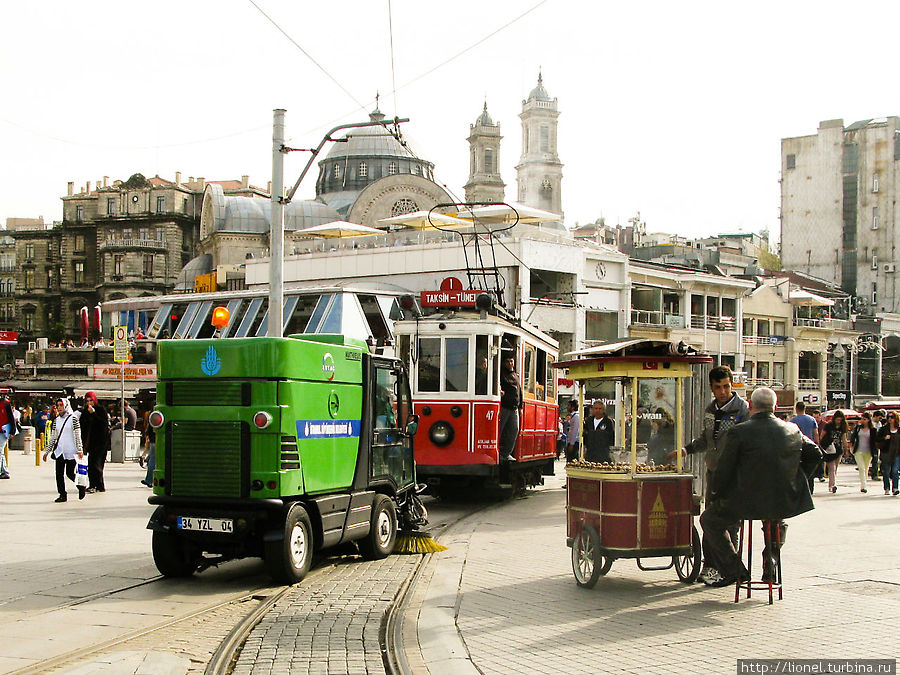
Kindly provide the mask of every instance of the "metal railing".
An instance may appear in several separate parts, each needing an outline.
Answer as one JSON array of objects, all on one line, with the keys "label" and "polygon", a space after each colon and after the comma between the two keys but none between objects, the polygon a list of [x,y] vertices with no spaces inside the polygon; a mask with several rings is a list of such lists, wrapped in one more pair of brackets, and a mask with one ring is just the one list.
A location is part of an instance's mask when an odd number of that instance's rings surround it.
[{"label": "metal railing", "polygon": [[798,381],[798,389],[805,390],[818,390],[820,387],[820,379],[816,378],[799,378]]},{"label": "metal railing", "polygon": [[666,325],[665,316],[664,312],[651,310],[631,309],[631,325]]},{"label": "metal railing", "polygon": [[809,327],[829,329],[833,329],[848,330],[852,328],[852,322],[846,319],[793,317],[793,325],[803,327]]},{"label": "metal railing", "polygon": [[771,336],[757,335],[759,336],[748,335],[744,335],[741,342],[745,345],[774,346],[784,347],[785,343],[785,339],[775,339]]},{"label": "metal railing", "polygon": [[780,389],[784,388],[784,381],[782,380],[771,378],[746,378],[746,386],[751,388],[756,387],[768,387],[776,389]]},{"label": "metal railing", "polygon": [[130,248],[155,249],[164,250],[166,247],[164,241],[153,239],[106,239],[100,246],[100,250],[114,248]]},{"label": "metal railing", "polygon": [[736,330],[737,323],[735,317],[725,316],[719,316],[691,315],[690,320],[690,324],[691,328],[724,331],[732,331]]}]

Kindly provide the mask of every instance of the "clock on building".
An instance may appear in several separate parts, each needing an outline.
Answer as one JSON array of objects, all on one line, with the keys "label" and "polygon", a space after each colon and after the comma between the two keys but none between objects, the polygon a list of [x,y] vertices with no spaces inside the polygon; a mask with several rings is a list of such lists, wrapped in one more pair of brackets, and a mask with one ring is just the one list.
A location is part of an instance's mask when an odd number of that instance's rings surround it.
[{"label": "clock on building", "polygon": [[136,204],[139,200],[138,194],[137,196],[136,194],[132,196],[132,202]]}]

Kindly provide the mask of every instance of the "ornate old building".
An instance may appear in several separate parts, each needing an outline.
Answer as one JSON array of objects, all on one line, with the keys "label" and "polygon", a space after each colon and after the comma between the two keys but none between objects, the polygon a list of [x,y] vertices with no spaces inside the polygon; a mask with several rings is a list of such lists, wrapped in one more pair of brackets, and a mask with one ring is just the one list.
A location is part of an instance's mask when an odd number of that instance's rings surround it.
[{"label": "ornate old building", "polygon": [[551,98],[543,85],[542,75],[539,73],[537,85],[522,104],[522,111],[519,116],[522,121],[522,151],[519,163],[516,167],[518,187],[518,201],[529,206],[560,214],[563,214],[561,191],[563,165],[559,158],[557,148],[557,130],[559,113],[557,99]]},{"label": "ornate old building", "polygon": [[489,114],[486,101],[483,111],[474,124],[470,126],[470,134],[468,140],[470,147],[470,172],[468,181],[464,187],[466,202],[505,202],[505,185],[500,174],[500,142],[502,138],[499,122],[495,125]]}]

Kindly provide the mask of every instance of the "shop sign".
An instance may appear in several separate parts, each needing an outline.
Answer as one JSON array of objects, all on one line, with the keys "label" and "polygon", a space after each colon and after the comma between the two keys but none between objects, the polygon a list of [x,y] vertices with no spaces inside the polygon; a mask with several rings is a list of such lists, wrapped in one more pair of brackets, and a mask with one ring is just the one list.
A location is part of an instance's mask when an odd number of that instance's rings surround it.
[{"label": "shop sign", "polygon": [[205,274],[197,275],[194,280],[195,286],[195,292],[199,293],[208,292],[215,292],[217,289],[217,273],[216,271]]},{"label": "shop sign", "polygon": [[828,408],[851,408],[851,392],[848,390],[830,390],[827,392]]},{"label": "shop sign", "polygon": [[18,344],[18,332],[14,331],[0,331],[0,345],[14,345]]},{"label": "shop sign", "polygon": [[822,404],[822,397],[819,391],[807,391],[801,390],[797,392],[796,400],[801,401],[808,405],[819,406]]},{"label": "shop sign", "polygon": [[474,290],[463,290],[462,283],[457,277],[448,277],[441,282],[440,290],[432,291],[422,291],[420,298],[421,306],[438,307],[452,307],[475,306],[477,296],[484,291]]},{"label": "shop sign", "polygon": [[[124,368],[126,380],[156,380],[157,376],[157,368],[156,364],[146,364],[142,365],[128,365]],[[93,365],[88,367],[88,375],[92,378],[98,380],[120,380],[122,377],[122,367],[117,365]]]}]

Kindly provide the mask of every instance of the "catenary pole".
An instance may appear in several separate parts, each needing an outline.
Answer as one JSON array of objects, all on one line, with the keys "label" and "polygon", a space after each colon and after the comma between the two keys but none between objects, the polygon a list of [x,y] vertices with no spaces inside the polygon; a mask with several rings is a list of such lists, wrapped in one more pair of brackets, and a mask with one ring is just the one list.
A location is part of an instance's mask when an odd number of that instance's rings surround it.
[{"label": "catenary pole", "polygon": [[267,333],[269,337],[282,337],[283,278],[284,210],[283,169],[286,149],[284,143],[284,127],[285,109],[274,109],[273,142],[270,247],[270,268],[268,318],[268,328]]}]

